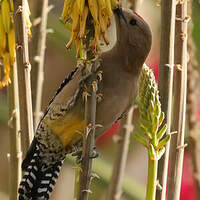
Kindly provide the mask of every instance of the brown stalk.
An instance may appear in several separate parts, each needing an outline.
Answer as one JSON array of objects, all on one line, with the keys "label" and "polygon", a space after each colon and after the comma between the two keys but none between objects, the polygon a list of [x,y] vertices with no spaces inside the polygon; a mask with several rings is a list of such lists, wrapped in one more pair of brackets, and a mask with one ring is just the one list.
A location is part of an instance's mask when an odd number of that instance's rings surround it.
[{"label": "brown stalk", "polygon": [[84,91],[83,95],[85,103],[85,126],[83,138],[82,159],[81,164],[81,168],[79,178],[79,184],[78,195],[77,200],[88,200],[89,194],[91,192],[90,188],[92,177],[93,179],[92,170],[92,160],[97,156],[95,152],[95,140],[96,118],[96,113],[97,99],[96,93],[98,89],[98,84],[96,71],[100,65],[99,60],[94,54],[94,51],[90,47],[90,40],[93,40],[94,36],[94,28],[92,24],[91,18],[89,18],[86,25],[88,32],[84,41],[83,45],[82,54],[86,55],[87,59],[83,64],[85,65],[84,68],[83,79],[85,74],[90,76],[89,80],[84,80],[83,84],[86,91]]},{"label": "brown stalk", "polygon": [[[195,181],[196,195],[196,199],[200,199],[200,162],[199,158],[200,152],[200,146],[198,138],[198,129],[196,115],[196,109],[197,105],[196,98],[197,100],[196,93],[196,89],[195,84],[194,84],[196,80],[195,75],[195,71],[194,67],[196,67],[197,63],[196,56],[195,58],[196,52],[195,45],[192,36],[193,25],[192,21],[189,25],[188,38],[188,52],[189,56],[188,67],[188,77],[187,84],[188,88],[187,93],[187,114],[188,118],[189,138],[189,150],[192,156],[193,173],[194,183]],[[192,0],[188,2],[188,11],[191,16],[192,14],[192,5],[193,1]]]},{"label": "brown stalk", "polygon": [[47,26],[47,22],[49,9],[48,4],[49,0],[45,0],[41,1],[36,1],[34,5],[37,9],[36,14],[37,15],[33,23],[34,27],[33,34],[33,40],[31,44],[33,45],[32,52],[32,59],[33,57],[32,64],[32,87],[33,93],[32,91],[33,96],[33,100],[34,120],[34,128],[36,129],[37,126],[39,122],[41,115],[41,104],[43,87],[44,73],[44,64],[45,56],[46,44]]},{"label": "brown stalk", "polygon": [[[174,60],[174,44],[175,22],[175,16],[176,0],[161,0],[161,33],[160,56],[159,79],[159,90],[161,99],[162,109],[167,117],[167,134],[170,134],[171,121],[172,99],[173,82]],[[161,183],[162,190],[157,190],[156,199],[161,200],[159,199],[165,200],[166,191],[167,175],[169,155],[170,143],[169,141],[166,146],[166,151],[164,156],[160,159],[158,169],[158,178],[160,185]]]},{"label": "brown stalk", "polygon": [[133,113],[134,108],[132,107],[129,111],[127,115],[121,120],[120,124],[120,128],[118,137],[117,146],[116,159],[113,166],[113,171],[107,197],[106,199],[109,200],[120,200],[121,198],[121,190],[122,182],[124,175],[127,158],[128,154],[130,138],[130,134],[132,133],[133,129],[132,121]]},{"label": "brown stalk", "polygon": [[16,200],[18,195],[17,196],[18,186],[21,179],[21,159],[22,161],[21,142],[20,128],[19,109],[19,98],[18,91],[17,74],[17,70],[16,65],[12,66],[11,65],[11,70],[10,75],[11,83],[8,87],[8,94],[9,114],[9,121],[8,121],[10,144],[9,165],[9,199],[12,200]]},{"label": "brown stalk", "polygon": [[[90,188],[91,181],[92,177],[92,161],[94,153],[95,141],[95,130],[96,110],[96,91],[93,89],[91,84],[90,83],[87,87],[88,91],[91,96],[89,96],[85,102],[85,128],[83,142],[83,147],[82,158],[80,175],[79,180],[79,187],[78,200],[88,200],[89,193],[91,193]],[[92,74],[92,83],[97,80],[96,79],[95,74]]]},{"label": "brown stalk", "polygon": [[33,129],[32,108],[31,92],[30,73],[31,67],[30,65],[28,51],[28,35],[25,20],[24,8],[25,8],[24,4],[24,0],[15,0],[14,3],[14,24],[15,28],[16,46],[16,51],[17,69],[18,77],[19,97],[20,97],[19,101],[20,121],[21,133],[23,156],[25,156],[33,137]]},{"label": "brown stalk", "polygon": [[183,163],[184,153],[184,146],[185,148],[184,141],[185,129],[186,107],[187,81],[187,22],[188,24],[187,15],[187,0],[177,2],[176,11],[176,18],[175,41],[175,60],[176,72],[174,88],[175,88],[174,97],[174,101],[176,105],[174,108],[174,114],[173,127],[174,131],[179,131],[171,139],[170,155],[169,174],[168,184],[167,199],[170,200],[180,200],[180,192],[182,176]]}]

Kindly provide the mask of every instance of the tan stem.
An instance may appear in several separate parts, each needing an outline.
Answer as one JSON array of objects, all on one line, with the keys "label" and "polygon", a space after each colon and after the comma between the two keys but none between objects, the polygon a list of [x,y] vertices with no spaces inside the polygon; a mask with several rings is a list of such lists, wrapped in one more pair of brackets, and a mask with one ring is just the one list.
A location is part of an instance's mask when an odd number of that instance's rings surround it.
[{"label": "tan stem", "polygon": [[177,69],[177,76],[175,76],[175,88],[174,100],[176,105],[174,108],[174,120],[173,129],[178,131],[176,135],[170,140],[172,141],[171,145],[170,158],[168,186],[167,197],[168,200],[180,200],[180,194],[182,175],[183,166],[184,150],[184,141],[185,129],[186,107],[187,81],[187,20],[183,20],[187,18],[187,0],[186,0],[181,3],[178,3],[176,7],[176,20],[175,43],[175,66],[180,67],[180,69]]},{"label": "tan stem", "polygon": [[22,158],[21,145],[20,139],[21,141],[20,129],[19,108],[19,100],[18,89],[17,76],[17,72],[16,65],[13,66],[11,66],[11,70],[10,75],[11,83],[8,87],[8,94],[9,114],[9,120],[8,124],[9,128],[10,148],[9,165],[9,199],[12,200],[16,200],[18,195],[17,196],[18,186],[21,179],[21,162]]},{"label": "tan stem", "polygon": [[133,106],[129,111],[128,115],[122,119],[120,123],[119,138],[117,145],[116,159],[113,166],[113,171],[107,197],[106,199],[109,200],[120,200],[121,198],[121,193],[122,181],[124,176],[126,163],[128,154],[129,145],[130,139],[130,135],[133,130],[132,120],[133,114]]},{"label": "tan stem", "polygon": [[16,52],[17,68],[18,78],[19,94],[20,100],[19,98],[20,118],[20,123],[22,140],[23,156],[25,156],[33,137],[33,129],[32,108],[31,89],[30,76],[30,72],[31,68],[29,60],[28,47],[28,36],[25,19],[25,14],[24,10],[25,6],[25,0],[15,0],[14,3],[14,24],[15,28],[16,46]]},{"label": "tan stem", "polygon": [[[94,151],[95,143],[95,130],[96,110],[96,91],[92,91],[94,90],[89,88],[91,88],[91,85],[88,86],[89,92],[91,95],[91,97],[88,97],[87,101],[85,103],[85,129],[83,143],[83,148],[82,159],[80,175],[79,182],[79,187],[78,200],[88,200],[88,198],[90,191],[90,187],[92,176],[92,156]],[[96,79],[94,73],[93,76],[93,82]]]},{"label": "tan stem", "polygon": [[40,1],[36,1],[35,6],[38,10],[37,17],[35,21],[40,19],[40,23],[38,24],[34,24],[34,30],[33,35],[34,39],[32,45],[33,43],[34,50],[32,47],[32,65],[33,71],[32,76],[33,80],[32,81],[33,95],[33,99],[34,119],[34,128],[36,129],[40,119],[41,115],[41,109],[42,93],[43,89],[44,71],[44,62],[45,58],[46,42],[47,28],[48,8],[48,0],[43,0],[42,2]]},{"label": "tan stem", "polygon": [[[171,121],[172,99],[173,81],[174,61],[174,44],[175,22],[175,16],[176,0],[161,0],[161,33],[160,56],[159,79],[159,90],[161,99],[162,109],[167,117],[167,134],[171,133],[170,132]],[[164,156],[160,159],[158,167],[158,179],[162,187],[162,191],[157,190],[156,199],[160,200],[165,200],[166,191],[167,177],[168,164],[169,156],[170,142],[168,142],[166,146],[166,151]]]}]

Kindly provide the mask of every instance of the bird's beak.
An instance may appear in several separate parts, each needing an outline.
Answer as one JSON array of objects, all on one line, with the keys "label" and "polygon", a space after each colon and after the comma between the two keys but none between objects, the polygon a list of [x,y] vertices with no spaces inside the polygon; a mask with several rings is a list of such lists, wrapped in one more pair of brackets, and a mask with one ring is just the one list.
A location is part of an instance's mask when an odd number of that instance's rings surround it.
[{"label": "bird's beak", "polygon": [[123,19],[126,24],[127,24],[127,20],[124,15],[122,8],[119,6],[113,11],[118,15],[118,17]]}]

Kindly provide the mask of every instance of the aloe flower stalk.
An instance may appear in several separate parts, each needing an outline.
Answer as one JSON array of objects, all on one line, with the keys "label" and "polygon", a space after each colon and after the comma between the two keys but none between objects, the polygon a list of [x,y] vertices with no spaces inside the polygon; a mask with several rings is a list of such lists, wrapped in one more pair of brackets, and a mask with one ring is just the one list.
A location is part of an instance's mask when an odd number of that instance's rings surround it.
[{"label": "aloe flower stalk", "polygon": [[161,109],[161,105],[159,97],[159,93],[153,72],[148,66],[144,65],[142,69],[141,74],[139,78],[139,89],[137,99],[137,103],[139,108],[140,118],[140,132],[135,135],[137,140],[148,149],[148,179],[146,195],[146,200],[154,200],[156,195],[157,171],[158,164],[158,160],[161,158],[165,151],[165,146],[171,136],[169,135],[164,136],[167,128],[167,124],[162,124],[165,116]]}]

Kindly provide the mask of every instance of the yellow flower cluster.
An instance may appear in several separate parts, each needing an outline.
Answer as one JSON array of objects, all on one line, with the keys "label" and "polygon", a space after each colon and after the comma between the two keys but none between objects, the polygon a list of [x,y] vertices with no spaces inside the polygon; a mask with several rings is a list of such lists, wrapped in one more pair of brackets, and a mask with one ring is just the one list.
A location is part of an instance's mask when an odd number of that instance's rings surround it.
[{"label": "yellow flower cluster", "polygon": [[[4,67],[0,66],[0,89],[6,86],[10,83],[10,66],[14,66],[13,65],[15,61],[15,33],[14,29],[13,10],[14,12],[13,0],[1,0],[0,3],[0,59],[2,62],[3,66]],[[27,1],[25,1],[25,6],[26,26],[27,26],[29,35],[31,35],[31,31],[30,30],[31,26],[30,17],[29,19],[30,13],[29,7]],[[3,77],[2,74],[1,74],[3,71]]]},{"label": "yellow flower cluster", "polygon": [[95,30],[93,44],[92,46],[94,50],[94,52],[98,52],[99,48],[99,40],[101,36],[107,45],[109,42],[107,38],[106,37],[106,32],[111,23],[111,17],[113,12],[112,10],[116,8],[118,4],[120,4],[119,0],[87,0],[89,1],[83,0],[65,0],[61,18],[64,23],[67,23],[71,18],[72,20],[72,34],[70,39],[66,46],[68,50],[69,49],[75,40],[76,44],[77,51],[79,54],[80,47],[82,43],[82,41],[85,37],[87,33],[86,26],[86,22],[89,16],[93,17],[94,32]]}]

